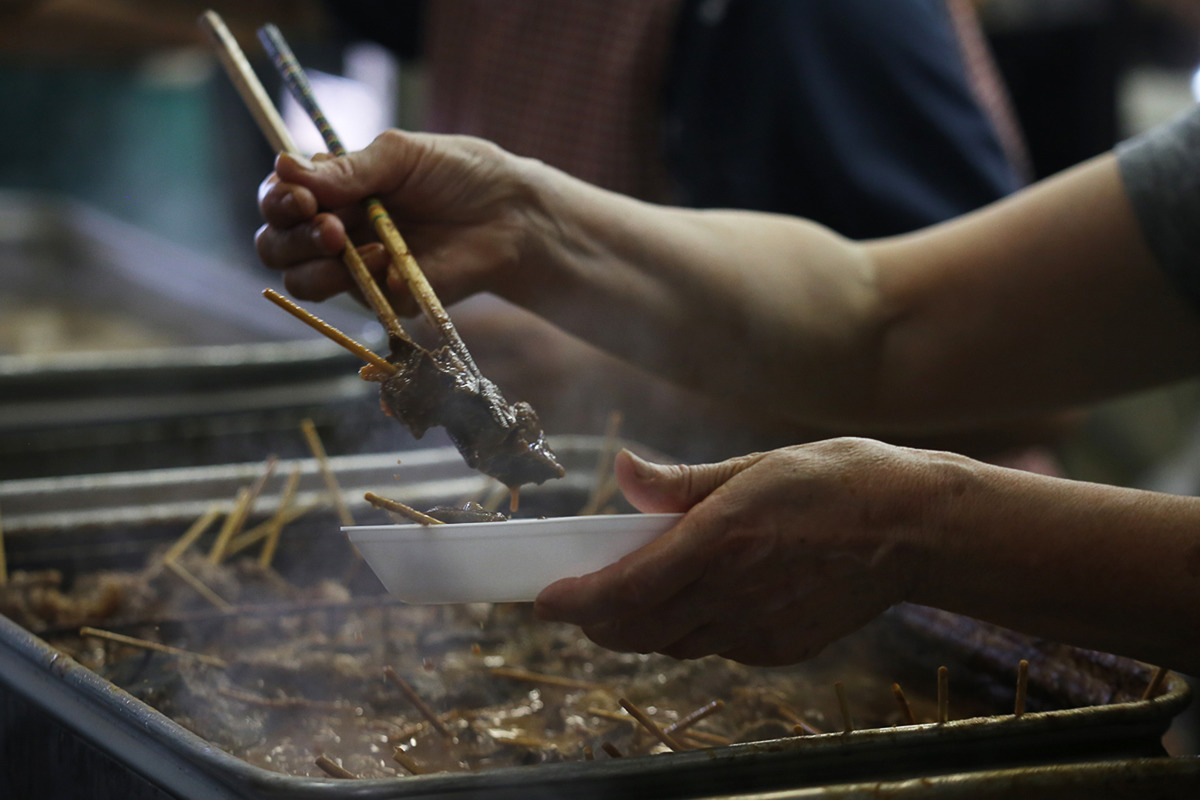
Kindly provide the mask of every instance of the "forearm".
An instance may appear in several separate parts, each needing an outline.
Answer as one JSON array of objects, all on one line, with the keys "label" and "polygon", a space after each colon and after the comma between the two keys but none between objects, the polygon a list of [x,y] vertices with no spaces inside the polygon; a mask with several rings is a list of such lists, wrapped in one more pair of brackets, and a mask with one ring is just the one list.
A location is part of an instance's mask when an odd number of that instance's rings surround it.
[{"label": "forearm", "polygon": [[691,387],[744,401],[794,421],[881,433],[928,433],[1002,422],[1085,403],[1192,374],[1200,365],[1200,317],[1163,275],[1146,246],[1110,156],[975,214],[906,237],[856,244],[804,220],[750,212],[680,210],[643,204],[549,174],[531,179],[538,209],[530,269],[513,298],[587,340]]},{"label": "forearm", "polygon": [[1182,497],[1044,477],[947,456],[944,491],[932,502],[926,565],[912,600],[1064,642],[1127,655],[1195,674],[1200,668],[1200,564],[1200,498]]},{"label": "forearm", "polygon": [[862,247],[816,224],[789,217],[741,211],[697,211],[643,204],[554,174],[538,185],[534,243],[527,253],[526,275],[506,284],[508,296],[573,333],[654,372],[716,396],[732,397],[799,420],[819,423],[837,415],[845,397],[859,392],[870,380],[872,339],[881,327],[883,310],[875,289],[873,268]]}]

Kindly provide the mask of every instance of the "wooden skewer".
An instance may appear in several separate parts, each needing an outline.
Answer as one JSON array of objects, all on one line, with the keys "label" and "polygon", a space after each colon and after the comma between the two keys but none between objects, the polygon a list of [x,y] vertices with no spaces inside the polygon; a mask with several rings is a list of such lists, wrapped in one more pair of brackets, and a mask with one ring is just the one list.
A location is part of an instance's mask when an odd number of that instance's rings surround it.
[{"label": "wooden skewer", "polygon": [[234,606],[222,598],[213,590],[176,560],[163,561],[165,567],[186,583],[215,607],[223,611],[233,610]]},{"label": "wooden skewer", "polygon": [[275,516],[255,526],[248,529],[231,539],[226,549],[226,558],[230,557],[255,544],[266,539],[269,535],[276,519],[281,523],[281,528],[301,517],[319,508],[321,504],[312,503],[301,506],[291,506],[281,514],[277,511]]},{"label": "wooden skewer", "polygon": [[300,697],[267,697],[224,687],[217,688],[217,694],[231,698],[252,706],[287,710],[302,709],[312,709],[328,711],[351,711],[355,707],[350,704],[330,701],[321,701]]},{"label": "wooden skewer", "polygon": [[940,666],[937,673],[938,713],[938,720],[939,724],[945,724],[948,720],[948,668],[944,666]]},{"label": "wooden skewer", "polygon": [[346,769],[325,755],[320,755],[315,760],[315,765],[331,777],[339,779],[359,779],[358,775]]},{"label": "wooden skewer", "polygon": [[620,705],[636,719],[648,732],[673,751],[679,752],[687,749],[675,739],[661,728],[636,705],[626,698],[621,697],[619,701]]},{"label": "wooden skewer", "polygon": [[488,670],[492,675],[526,682],[542,684],[574,689],[610,691],[610,687],[603,684],[596,683],[559,676],[539,673],[517,668],[505,667],[493,667]]},{"label": "wooden skewer", "polygon": [[232,509],[227,516],[208,556],[209,563],[219,565],[224,558],[230,540],[241,531],[249,511],[252,500],[252,490],[248,487],[243,487],[238,492]]},{"label": "wooden skewer", "polygon": [[312,454],[316,460],[342,525],[347,526],[353,526],[355,521],[346,503],[340,487],[332,469],[327,455],[313,421],[309,417],[301,421],[301,429]]},{"label": "wooden skewer", "polygon": [[615,491],[616,485],[612,474],[613,460],[615,455],[617,438],[624,418],[620,410],[614,410],[609,415],[606,426],[604,442],[598,458],[592,487],[588,500],[579,512],[580,516],[595,515]]},{"label": "wooden skewer", "polygon": [[723,736],[696,729],[689,729],[679,733],[677,737],[679,741],[686,744],[690,741],[702,745],[710,745],[723,746],[733,744],[733,739]]},{"label": "wooden skewer", "polygon": [[798,735],[812,735],[824,733],[820,729],[810,723],[788,706],[782,703],[778,703],[775,707],[785,719],[794,723],[794,732]]},{"label": "wooden skewer", "polygon": [[834,686],[843,720],[843,733],[848,733],[854,730],[852,718],[844,686],[842,682],[836,682]]},{"label": "wooden skewer", "polygon": [[300,465],[296,464],[293,469],[285,486],[278,508],[267,524],[264,544],[259,556],[259,563],[264,569],[270,567],[278,546],[279,539],[298,487],[301,473]]},{"label": "wooden skewer", "polygon": [[669,735],[684,732],[693,725],[711,715],[720,711],[724,708],[724,701],[716,699],[698,708],[663,729]]},{"label": "wooden skewer", "polygon": [[79,629],[79,636],[98,638],[116,642],[137,648],[154,651],[173,656],[192,659],[219,668],[225,668],[229,665],[223,660],[214,656],[198,653],[173,647],[156,642],[132,637],[95,628],[84,626]]},{"label": "wooden skewer", "polygon": [[371,492],[366,492],[363,497],[375,507],[394,512],[412,521],[425,525],[439,525],[446,523],[426,514],[401,502],[382,497]]},{"label": "wooden skewer", "polygon": [[388,374],[397,374],[399,368],[349,336],[291,301],[276,291],[268,288],[263,290],[263,296],[322,334],[370,364]]},{"label": "wooden skewer", "polygon": [[204,13],[199,20],[202,27],[210,34],[216,47],[217,54],[233,84],[261,130],[275,152],[297,153],[298,148],[285,124],[234,37],[218,14],[211,10]]},{"label": "wooden skewer", "polygon": [[[421,310],[467,367],[474,372],[478,370],[445,309],[383,205],[377,198],[369,197],[364,202],[368,216],[391,259],[389,270],[405,282]],[[345,155],[347,151],[321,110],[303,70],[291,49],[276,26],[269,24],[259,29],[259,38],[270,56],[289,90],[319,130],[330,152],[337,156]]]},{"label": "wooden skewer", "polygon": [[624,756],[612,742],[606,741],[601,744],[601,749],[612,758],[620,758]]},{"label": "wooden skewer", "polygon": [[425,717],[440,735],[448,739],[452,738],[452,734],[438,716],[424,701],[417,693],[392,667],[388,666],[384,670],[385,677],[400,690],[421,715]]},{"label": "wooden skewer", "polygon": [[916,724],[915,716],[899,684],[893,682],[892,687],[893,693],[901,710],[904,719],[910,724]]},{"label": "wooden skewer", "polygon": [[168,549],[162,557],[162,562],[172,562],[178,559],[199,537],[205,533],[224,512],[220,505],[216,504],[212,506],[201,515]]},{"label": "wooden skewer", "polygon": [[1169,672],[1167,668],[1158,666],[1143,694],[1142,699],[1148,700],[1154,697],[1161,688]]},{"label": "wooden skewer", "polygon": [[407,770],[414,775],[419,775],[426,774],[427,770],[422,767],[410,756],[405,751],[396,746],[393,753],[393,759]]},{"label": "wooden skewer", "polygon": [[[299,155],[299,150],[265,90],[242,52],[240,47],[218,14],[209,10],[200,19],[200,25],[209,32],[223,66],[261,130],[275,152]],[[348,239],[341,255],[343,260],[367,302],[389,335],[411,343],[398,318],[352,242]]]},{"label": "wooden skewer", "polygon": [[1019,717],[1025,713],[1028,679],[1029,663],[1026,659],[1019,660],[1018,673],[1014,705],[1014,715]]}]

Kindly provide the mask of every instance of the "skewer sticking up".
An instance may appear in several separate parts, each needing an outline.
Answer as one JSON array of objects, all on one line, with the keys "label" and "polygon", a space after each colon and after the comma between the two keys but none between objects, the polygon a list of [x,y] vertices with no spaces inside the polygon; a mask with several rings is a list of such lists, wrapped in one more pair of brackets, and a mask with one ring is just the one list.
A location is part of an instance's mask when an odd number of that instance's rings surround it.
[{"label": "skewer sticking up", "polygon": [[903,718],[909,725],[916,724],[916,720],[911,708],[899,684],[893,682],[892,687],[893,693],[901,710]]},{"label": "skewer sticking up", "polygon": [[353,526],[355,521],[346,503],[340,486],[333,471],[325,450],[312,419],[306,418],[301,423],[301,429],[311,452],[316,460],[331,497],[331,501],[338,513],[340,521],[343,526]]},{"label": "skewer sticking up", "polygon": [[449,730],[438,716],[424,701],[420,696],[391,666],[384,668],[385,677],[400,690],[421,715],[425,717],[439,734],[446,739],[454,738]]},{"label": "skewer sticking up", "polygon": [[173,656],[192,659],[219,668],[224,668],[228,666],[227,662],[217,657],[173,647],[156,642],[137,638],[95,628],[85,626],[79,629],[80,637],[90,637],[104,639],[137,648],[154,651]]},{"label": "skewer sticking up", "polygon": [[[454,352],[472,371],[478,371],[449,316],[378,197],[371,197],[364,201],[367,213],[391,259],[390,269],[403,279],[429,322],[437,329]],[[319,130],[329,151],[336,156],[346,155],[347,151],[320,108],[302,67],[276,25],[268,24],[259,29],[258,36],[291,93]]]},{"label": "skewer sticking up", "polygon": [[843,682],[836,682],[834,686],[843,720],[843,733],[849,733],[854,730],[852,718]]},{"label": "skewer sticking up", "polygon": [[264,569],[270,567],[274,557],[282,530],[287,521],[288,513],[294,500],[299,483],[301,471],[298,463],[293,469],[289,476],[276,511],[267,524],[265,539],[259,558],[259,563]]},{"label": "skewer sticking up", "polygon": [[238,492],[232,509],[226,518],[210,551],[208,559],[211,564],[220,564],[224,558],[230,541],[236,534],[240,533],[249,512],[250,505],[252,501],[252,490],[248,487],[243,487]]},{"label": "skewer sticking up", "polygon": [[0,587],[7,586],[8,580],[8,574],[3,531],[2,520],[0,520]]},{"label": "skewer sticking up", "polygon": [[[200,23],[209,33],[216,47],[218,55],[230,78],[268,141],[276,152],[299,155],[299,150],[274,106],[235,39],[217,13],[208,10],[200,19]],[[367,303],[390,336],[411,342],[394,311],[366,266],[353,243],[348,238],[341,257]]]},{"label": "skewer sticking up", "polygon": [[[446,346],[431,352],[416,344],[405,332],[378,283],[370,273],[350,241],[341,255],[366,301],[390,336],[390,367],[375,365],[359,373],[366,379],[380,383],[381,400],[385,411],[403,424],[419,439],[430,427],[443,426],[469,466],[494,477],[514,491],[524,483],[541,483],[565,473],[547,443],[537,414],[527,402],[509,403],[493,383],[482,375],[429,287],[402,239],[388,231],[395,228],[380,205],[369,208],[386,244],[391,243],[395,268],[412,272],[404,278],[446,340]],[[294,145],[275,127],[282,124],[279,116],[259,107],[271,105],[233,37],[213,11],[202,16],[201,25],[209,31],[228,72],[269,139],[284,152],[293,152]]]},{"label": "skewer sticking up", "polygon": [[1029,664],[1027,660],[1023,659],[1019,661],[1018,670],[1018,674],[1014,705],[1014,715],[1018,717],[1022,716],[1025,712],[1028,680]]},{"label": "skewer sticking up", "polygon": [[162,565],[182,580],[212,605],[222,611],[230,611],[235,607],[219,595],[211,588],[176,560],[165,560]]},{"label": "skewer sticking up", "polygon": [[622,697],[619,701],[620,705],[657,739],[673,751],[679,752],[687,749],[661,728],[632,701]]},{"label": "skewer sticking up", "polygon": [[358,775],[346,769],[325,755],[320,755],[315,760],[315,765],[331,777],[341,779],[359,779]]},{"label": "skewer sticking up", "polygon": [[398,514],[412,521],[425,525],[435,525],[446,524],[441,521],[401,502],[382,497],[371,492],[366,492],[364,498],[372,505],[378,508]]},{"label": "skewer sticking up", "polygon": [[938,724],[945,724],[948,720],[948,668],[945,666],[940,666],[937,673],[938,715]]},{"label": "skewer sticking up", "polygon": [[372,351],[360,343],[318,317],[305,310],[274,290],[268,288],[263,290],[263,296],[331,340],[358,356],[369,364],[389,374],[394,374],[399,371],[398,367]]}]

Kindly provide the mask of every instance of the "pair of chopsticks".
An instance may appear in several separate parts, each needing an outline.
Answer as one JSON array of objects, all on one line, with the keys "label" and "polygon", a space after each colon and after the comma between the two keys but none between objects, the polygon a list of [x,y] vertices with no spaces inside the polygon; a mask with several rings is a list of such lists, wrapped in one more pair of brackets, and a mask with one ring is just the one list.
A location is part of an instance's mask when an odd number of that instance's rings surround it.
[{"label": "pair of chopsticks", "polygon": [[[439,332],[463,365],[477,373],[477,368],[446,311],[381,202],[371,196],[363,202],[375,230],[390,257],[389,273],[402,279],[412,293],[423,313]],[[216,47],[218,55],[229,76],[262,132],[276,152],[301,155],[283,121],[234,37],[218,14],[210,9],[200,19],[200,25],[208,31]],[[276,26],[267,24],[258,31],[259,37],[289,90],[319,130],[330,153],[344,155],[346,150],[317,103],[313,90],[299,62]],[[417,347],[404,330],[394,310],[366,266],[353,243],[348,239],[341,257],[365,300],[389,335]],[[275,292],[267,297],[312,325],[312,319],[306,319],[303,311]],[[377,366],[377,361],[358,354]]]}]

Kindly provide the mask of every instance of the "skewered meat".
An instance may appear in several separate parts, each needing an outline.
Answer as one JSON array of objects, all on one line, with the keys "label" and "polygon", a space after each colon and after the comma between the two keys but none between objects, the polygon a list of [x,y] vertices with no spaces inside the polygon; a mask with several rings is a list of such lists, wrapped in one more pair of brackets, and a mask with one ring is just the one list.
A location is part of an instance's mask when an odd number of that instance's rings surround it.
[{"label": "skewered meat", "polygon": [[468,363],[447,346],[430,351],[393,337],[388,361],[399,368],[395,374],[388,375],[372,367],[363,368],[363,377],[381,382],[381,403],[386,413],[405,425],[418,438],[435,425],[444,427],[469,466],[495,478],[511,488],[561,477],[565,472],[546,442],[537,414],[527,402],[510,404],[495,385],[481,374],[473,362]]}]

